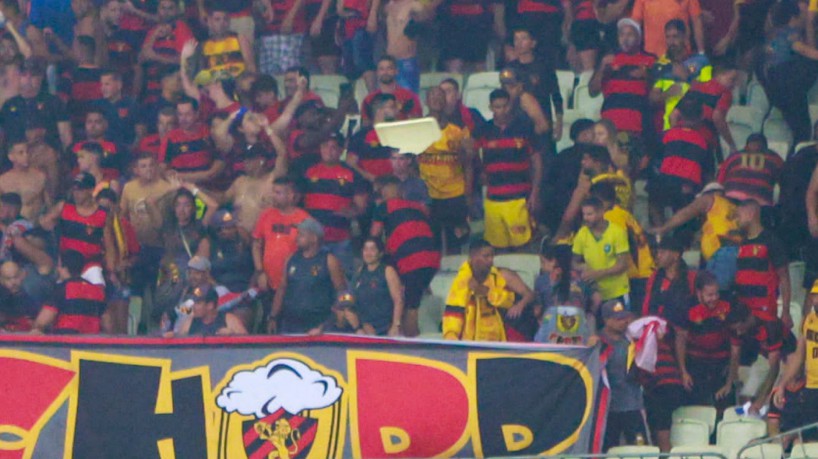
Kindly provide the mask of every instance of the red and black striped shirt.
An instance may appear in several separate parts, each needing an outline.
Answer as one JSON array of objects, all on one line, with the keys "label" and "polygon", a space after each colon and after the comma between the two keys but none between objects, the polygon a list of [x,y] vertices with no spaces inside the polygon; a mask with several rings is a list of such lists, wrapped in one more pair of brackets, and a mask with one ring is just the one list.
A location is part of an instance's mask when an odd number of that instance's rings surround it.
[{"label": "red and black striped shirt", "polygon": [[[785,335],[790,334],[780,319],[769,321],[765,321],[761,322],[743,336],[732,336],[732,344],[739,346],[750,346],[754,349],[753,342],[754,340],[758,346],[759,353],[766,358],[772,353],[781,351],[784,346]],[[795,340],[794,335],[790,339]]]},{"label": "red and black striped shirt", "polygon": [[764,321],[777,320],[777,306],[778,288],[780,280],[777,272],[778,268],[787,266],[788,262],[787,254],[780,240],[768,230],[763,230],[757,237],[745,240],[740,244],[737,262],[737,271],[735,277],[735,289],[738,300],[749,308],[756,317]]},{"label": "red and black striped shirt", "polygon": [[76,250],[84,256],[87,262],[100,262],[104,249],[103,245],[104,231],[108,216],[107,212],[102,208],[98,208],[89,216],[81,215],[74,204],[66,202],[63,206],[59,223],[59,248],[61,252],[67,250]]},{"label": "red and black striped shirt", "polygon": [[519,0],[517,4],[517,14],[534,13],[547,13],[554,14],[562,12],[562,4],[560,0]]},{"label": "red and black striped shirt", "polygon": [[783,169],[784,162],[778,154],[768,151],[758,153],[738,152],[730,155],[720,167],[717,179],[725,188],[725,195],[730,198],[738,200],[754,199],[762,206],[770,206],[774,204],[773,195],[775,186]]},{"label": "red and black striped shirt", "polygon": [[51,309],[57,312],[57,318],[51,329],[56,333],[85,334],[100,334],[100,318],[106,308],[105,287],[93,284],[81,278],[72,278],[56,286],[52,300],[44,305],[43,309]]},{"label": "red and black striped shirt", "polygon": [[[155,39],[152,49],[159,55],[165,57],[178,59],[184,44],[187,40],[193,38],[193,34],[189,27],[180,19],[172,23],[172,31],[167,36]],[[145,97],[142,105],[149,104],[158,101],[161,93],[161,75],[167,69],[178,69],[178,64],[169,64],[153,61],[149,61],[144,64],[145,80]],[[157,32],[158,25],[148,32],[148,37]]]},{"label": "red and black striped shirt", "polygon": [[661,175],[672,177],[685,185],[691,186],[694,190],[698,190],[703,185],[704,175],[709,157],[706,140],[699,131],[686,127],[674,127],[664,133],[663,139],[664,155],[659,170]]},{"label": "red and black striped shirt", "polygon": [[370,127],[362,129],[351,137],[349,145],[349,153],[355,155],[358,160],[358,167],[363,170],[377,177],[392,174],[393,170],[391,162],[391,156],[394,149],[381,145],[375,129]]},{"label": "red and black striped shirt", "polygon": [[494,201],[507,201],[527,198],[531,190],[531,156],[534,152],[530,140],[533,134],[527,123],[513,122],[506,128],[502,128],[494,124],[493,120],[484,125],[475,133],[476,145],[482,152],[482,163],[487,179],[487,198]]},{"label": "red and black striped shirt", "polygon": [[133,30],[129,30],[117,27],[107,39],[108,59],[108,67],[119,72],[123,79],[123,92],[129,92],[133,81],[134,69],[134,65],[137,61],[137,55],[144,40],[145,35],[143,31]]},{"label": "red and black striped shirt", "polygon": [[336,213],[353,205],[354,196],[366,193],[366,182],[360,174],[345,164],[328,165],[322,162],[307,169],[305,176],[307,185],[304,200],[304,209],[324,226],[325,242],[336,242],[348,240],[350,236],[350,220],[346,217]]},{"label": "red and black striped shirt", "polygon": [[415,201],[396,198],[388,200],[378,205],[374,211],[373,222],[382,224],[386,235],[386,251],[393,258],[399,274],[403,275],[416,270],[427,268],[439,269],[441,257],[430,226],[427,212],[425,206]]},{"label": "red and black striped shirt", "polygon": [[575,21],[592,20],[594,21],[597,20],[597,15],[594,6],[594,2],[591,0],[572,0],[573,17]]},{"label": "red and black striped shirt", "polygon": [[683,98],[691,98],[702,104],[702,119],[711,122],[713,121],[713,112],[718,109],[726,115],[732,103],[732,93],[730,89],[721,85],[716,79],[712,79],[706,82],[694,82]]},{"label": "red and black striped shirt", "polygon": [[[656,61],[656,57],[651,54],[640,51],[633,54],[619,53],[615,55],[608,74],[603,81],[602,86],[604,100],[601,112],[601,116],[612,121],[618,130],[641,134],[649,107],[648,96],[650,90],[647,79],[648,70],[652,68]],[[644,70],[642,77],[634,77],[630,74],[637,69]]]},{"label": "red and black striped shirt", "polygon": [[687,345],[687,356],[695,360],[714,361],[725,361],[729,359],[730,355],[731,332],[726,320],[733,306],[725,300],[719,300],[712,309],[704,304],[699,303],[692,306],[680,317],[674,320],[674,325],[688,332]]},{"label": "red and black striped shirt", "polygon": [[159,151],[159,161],[166,163],[173,169],[179,172],[195,172],[208,170],[212,165],[215,158],[211,149],[209,128],[201,123],[191,131],[187,131],[180,128],[174,129],[169,132],[163,141]]},{"label": "red and black striped shirt", "polygon": [[87,112],[91,107],[93,101],[102,98],[100,78],[103,71],[100,67],[91,67],[79,66],[62,73],[58,83],[58,96],[66,103],[66,107],[70,115],[72,127],[83,129]]}]

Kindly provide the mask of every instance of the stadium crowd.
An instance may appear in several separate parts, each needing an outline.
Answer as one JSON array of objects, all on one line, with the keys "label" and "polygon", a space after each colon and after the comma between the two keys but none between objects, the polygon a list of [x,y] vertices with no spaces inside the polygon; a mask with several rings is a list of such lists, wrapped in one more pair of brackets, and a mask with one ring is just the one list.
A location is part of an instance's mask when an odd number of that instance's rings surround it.
[{"label": "stadium crowd", "polygon": [[[689,403],[729,407],[743,396],[754,415],[770,404],[769,420],[790,427],[818,420],[818,286],[818,148],[818,125],[810,122],[809,92],[818,77],[814,0],[547,0],[0,0],[0,146],[4,152],[0,184],[0,326],[5,332],[124,334],[139,321],[138,333],[164,336],[347,333],[418,337],[419,310],[444,256],[468,253],[453,274],[438,331],[447,339],[562,343],[600,345],[612,392],[606,445],[652,441],[669,451],[672,410]],[[770,105],[792,132],[787,151],[773,151],[761,132],[737,140],[728,115],[753,85],[762,87]],[[442,135],[424,151],[404,153],[382,144],[374,125],[424,117],[434,119]],[[565,110],[580,103],[556,76],[564,68],[586,82],[588,96],[602,101],[596,118],[566,119]],[[539,255],[540,269],[533,284],[493,259],[497,252]],[[653,372],[629,364],[634,335],[657,333]],[[465,103],[462,74],[498,70],[477,108]],[[770,367],[754,385],[738,386],[738,370],[762,357]],[[311,86],[311,75],[344,75],[329,101]],[[805,298],[794,301],[789,265],[803,261]],[[439,83],[421,85],[421,72],[448,71]],[[694,265],[686,262],[688,252],[701,255]]]}]

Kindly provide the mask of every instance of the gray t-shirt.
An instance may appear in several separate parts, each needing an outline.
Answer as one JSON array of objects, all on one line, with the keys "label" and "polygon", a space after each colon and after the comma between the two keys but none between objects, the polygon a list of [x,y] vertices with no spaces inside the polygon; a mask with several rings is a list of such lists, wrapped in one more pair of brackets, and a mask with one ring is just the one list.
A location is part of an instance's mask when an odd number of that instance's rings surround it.
[{"label": "gray t-shirt", "polygon": [[611,391],[609,410],[615,412],[637,411],[643,409],[643,400],[641,387],[634,377],[628,373],[627,363],[628,355],[629,341],[624,338],[614,341],[603,333],[603,339],[607,344],[613,348],[607,360],[606,369]]}]

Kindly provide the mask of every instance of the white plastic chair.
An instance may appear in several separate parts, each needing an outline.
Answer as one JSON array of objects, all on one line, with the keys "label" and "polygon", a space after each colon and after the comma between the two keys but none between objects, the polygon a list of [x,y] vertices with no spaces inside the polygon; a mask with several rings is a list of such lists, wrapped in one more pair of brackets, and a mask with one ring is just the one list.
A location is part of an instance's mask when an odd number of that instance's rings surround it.
[{"label": "white plastic chair", "polygon": [[461,265],[466,261],[468,255],[446,255],[441,258],[441,262],[440,273],[448,272],[456,274]]},{"label": "white plastic chair", "polygon": [[724,410],[723,415],[721,422],[728,422],[741,420],[742,416],[738,414],[737,410],[742,408],[742,406],[733,406],[729,407]]},{"label": "white plastic chair", "polygon": [[570,133],[571,127],[575,121],[587,117],[584,111],[577,109],[565,109],[563,116],[563,127],[561,139],[557,143],[556,147],[558,153],[573,145],[573,142],[570,138]]},{"label": "white plastic chair", "polygon": [[742,452],[739,459],[781,459],[783,456],[783,450],[782,445],[769,443],[767,444],[763,444],[752,447]]},{"label": "white plastic chair", "polygon": [[755,108],[765,114],[770,109],[770,102],[762,85],[757,80],[753,79],[747,86],[747,105]]},{"label": "white plastic chair", "polygon": [[[657,447],[648,445],[626,445],[622,446],[618,446],[610,448],[607,453],[609,455],[619,455],[625,458],[635,455],[659,454],[661,450]],[[648,459],[646,458],[650,456],[640,456],[640,458]]]},{"label": "white plastic chair", "polygon": [[768,149],[778,154],[782,159],[782,160],[786,160],[790,147],[790,143],[785,141],[768,141]]},{"label": "white plastic chair", "polygon": [[671,449],[671,454],[678,454],[681,456],[675,456],[675,459],[724,459],[720,456],[727,458],[729,453],[722,447],[715,445],[700,445],[696,446],[676,446]]},{"label": "white plastic chair", "polygon": [[[683,420],[694,420],[702,422],[708,427],[708,435],[714,431],[716,424],[717,411],[714,407],[701,405],[693,405],[677,408],[672,414],[672,419],[674,423]],[[698,266],[696,265],[688,265],[691,266]]]},{"label": "white plastic chair", "polygon": [[806,443],[800,443],[793,445],[790,456],[790,459],[797,459],[818,458],[818,443],[812,442]]},{"label": "white plastic chair", "polygon": [[495,89],[500,87],[499,75],[499,71],[492,71],[490,72],[479,72],[470,74],[467,78],[465,83],[464,90],[470,88],[481,88],[490,87]]},{"label": "white plastic chair", "polygon": [[782,119],[767,119],[764,123],[763,132],[769,143],[770,142],[785,142],[792,145],[793,139],[793,134],[788,124]]},{"label": "white plastic chair", "polygon": [[680,419],[673,422],[671,426],[670,437],[670,442],[672,446],[702,446],[709,445],[710,429],[707,423],[696,419]]},{"label": "white plastic chair", "polygon": [[589,119],[599,119],[603,102],[604,102],[604,97],[600,94],[595,97],[591,97],[588,85],[586,84],[579,84],[575,90],[574,95],[574,108],[583,112]]},{"label": "white plastic chair", "polygon": [[818,121],[818,104],[810,104],[809,107],[810,118],[811,122],[811,126],[815,126],[814,125],[817,119]]},{"label": "white plastic chair", "polygon": [[683,259],[688,266],[693,269],[697,269],[700,265],[701,259],[701,252],[698,250],[688,250],[683,253],[682,256]]},{"label": "white plastic chair", "polygon": [[568,108],[568,103],[570,96],[574,91],[574,87],[575,75],[573,71],[561,70],[557,70],[556,73],[559,88],[563,101],[563,108],[566,109]]},{"label": "white plastic chair", "polygon": [[320,96],[326,106],[334,108],[337,106],[340,95],[340,85],[348,82],[347,78],[341,75],[315,75],[310,77],[310,86],[311,90]]},{"label": "white plastic chair", "polygon": [[795,153],[798,153],[801,149],[815,145],[817,143],[814,141],[807,141],[803,142],[799,142],[796,146],[794,150]]},{"label": "white plastic chair", "polygon": [[363,78],[359,78],[355,83],[354,90],[355,98],[357,103],[359,107],[363,104],[364,99],[369,95],[369,91]]},{"label": "white plastic chair", "polygon": [[534,282],[540,271],[540,261],[538,255],[528,254],[501,254],[494,257],[494,266],[510,269],[514,271],[519,275],[529,288],[533,288]]},{"label": "white plastic chair", "polygon": [[721,446],[731,452],[730,457],[735,457],[739,450],[751,441],[766,436],[766,424],[761,420],[750,418],[742,418],[738,420],[718,423],[717,432],[717,445]]}]

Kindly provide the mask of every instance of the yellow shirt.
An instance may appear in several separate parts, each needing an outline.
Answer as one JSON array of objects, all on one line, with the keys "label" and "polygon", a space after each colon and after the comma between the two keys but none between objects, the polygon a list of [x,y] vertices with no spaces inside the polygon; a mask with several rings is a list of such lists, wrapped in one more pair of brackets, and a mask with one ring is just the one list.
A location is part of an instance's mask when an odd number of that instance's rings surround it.
[{"label": "yellow shirt", "polygon": [[465,195],[465,175],[459,151],[461,142],[470,136],[468,129],[458,127],[449,123],[442,131],[441,138],[432,145],[423,153],[418,156],[418,160],[420,175],[428,187],[429,194],[432,199],[449,199]]},{"label": "yellow shirt", "polygon": [[447,297],[442,326],[444,339],[483,341],[506,341],[506,336],[503,320],[498,308],[507,309],[514,305],[514,293],[506,289],[506,281],[498,268],[493,266],[483,285],[489,288],[488,294],[484,297],[476,295],[469,287],[469,282],[473,275],[469,264],[467,260],[460,268]]},{"label": "yellow shirt", "polygon": [[650,277],[653,272],[654,266],[654,262],[647,239],[641,226],[631,213],[616,205],[604,215],[605,219],[626,229],[629,243],[631,247],[630,267],[628,273],[628,277],[632,279],[646,279]]},{"label": "yellow shirt", "polygon": [[808,6],[808,11],[811,12],[818,12],[818,0],[810,0]]},{"label": "yellow shirt", "polygon": [[[587,266],[593,270],[599,270],[611,268],[615,265],[619,255],[629,254],[629,245],[626,231],[623,227],[613,223],[609,223],[607,228],[599,239],[584,225],[574,237],[572,250],[575,255],[582,256]],[[597,280],[597,288],[604,300],[616,298],[629,293],[629,280],[627,271],[618,275],[605,277]]]},{"label": "yellow shirt", "polygon": [[719,195],[713,195],[714,199],[713,203],[707,213],[705,221],[702,227],[701,246],[701,254],[705,260],[709,260],[722,245],[722,240],[726,239],[737,243],[741,241],[738,236],[738,225],[735,219],[735,212],[736,206],[731,201],[724,197]]},{"label": "yellow shirt", "polygon": [[813,309],[806,317],[803,324],[802,332],[806,345],[805,365],[806,381],[806,387],[810,389],[818,389],[818,315]]},{"label": "yellow shirt", "polygon": [[623,172],[619,170],[615,172],[608,172],[597,175],[591,178],[591,185],[601,182],[609,182],[614,186],[616,193],[617,200],[616,204],[623,208],[628,210],[632,209],[632,188],[630,180]]}]

